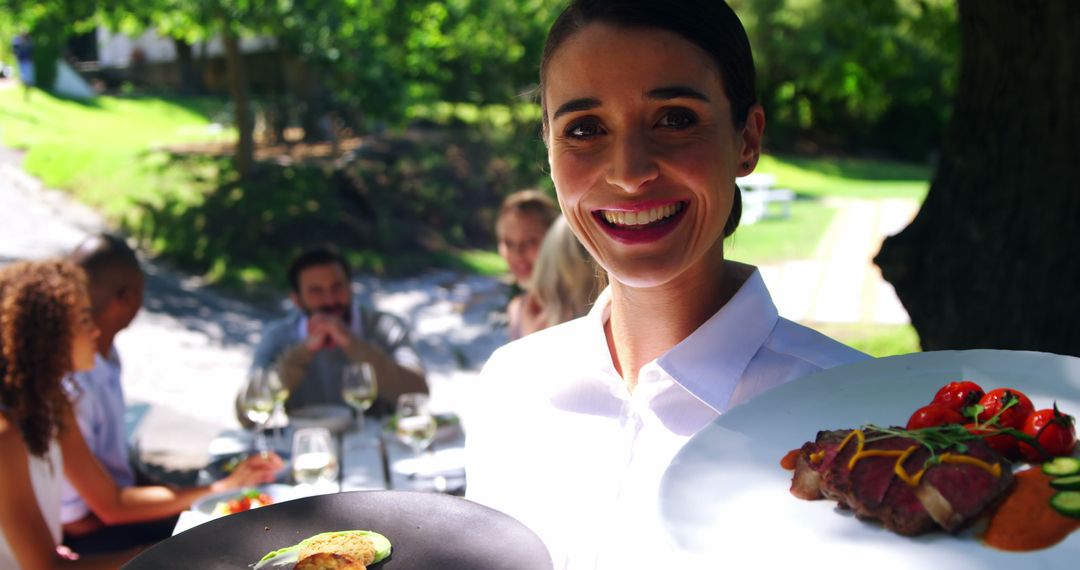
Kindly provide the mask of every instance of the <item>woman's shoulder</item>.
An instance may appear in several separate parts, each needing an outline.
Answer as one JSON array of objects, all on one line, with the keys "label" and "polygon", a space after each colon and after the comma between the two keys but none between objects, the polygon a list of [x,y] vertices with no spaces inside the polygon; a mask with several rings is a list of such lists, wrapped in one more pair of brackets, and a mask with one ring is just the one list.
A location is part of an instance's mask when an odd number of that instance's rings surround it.
[{"label": "woman's shoulder", "polygon": [[824,369],[865,360],[871,357],[816,330],[780,317],[775,329],[767,342],[767,347],[774,352],[781,353],[802,361],[817,368]]}]

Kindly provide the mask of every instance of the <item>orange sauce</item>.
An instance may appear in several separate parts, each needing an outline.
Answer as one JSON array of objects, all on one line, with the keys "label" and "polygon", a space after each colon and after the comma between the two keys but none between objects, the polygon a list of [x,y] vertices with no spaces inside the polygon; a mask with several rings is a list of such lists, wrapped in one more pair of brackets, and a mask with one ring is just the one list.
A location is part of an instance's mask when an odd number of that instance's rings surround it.
[{"label": "orange sauce", "polygon": [[793,449],[786,454],[781,460],[780,463],[781,467],[786,470],[795,470],[797,463],[797,458],[802,449]]},{"label": "orange sauce", "polygon": [[1080,519],[1073,519],[1060,514],[1051,507],[1049,502],[1055,491],[1049,484],[1051,478],[1036,468],[1015,474],[1015,481],[1012,489],[993,515],[982,538],[988,546],[1008,551],[1031,551],[1049,547],[1063,540],[1080,526]]}]

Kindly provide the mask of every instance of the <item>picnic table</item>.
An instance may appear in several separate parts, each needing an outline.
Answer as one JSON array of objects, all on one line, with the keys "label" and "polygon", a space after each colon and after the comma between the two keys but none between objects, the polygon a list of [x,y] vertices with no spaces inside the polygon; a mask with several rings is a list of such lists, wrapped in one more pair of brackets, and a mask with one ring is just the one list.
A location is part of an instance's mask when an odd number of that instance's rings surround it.
[{"label": "picnic table", "polygon": [[790,217],[790,206],[795,197],[794,192],[788,189],[776,188],[776,177],[772,174],[755,172],[743,177],[736,178],[736,183],[741,192],[742,202],[742,213],[741,224],[752,224],[762,219],[769,218],[776,218],[785,219]]},{"label": "picnic table", "polygon": [[[355,424],[337,434],[337,450],[339,477],[336,483],[320,485],[296,485],[292,478],[290,459],[293,426],[286,427],[282,433],[268,436],[269,446],[286,460],[286,466],[277,482],[293,486],[295,493],[294,498],[343,491],[406,490],[464,495],[465,485],[464,456],[464,434],[455,415],[438,416],[440,421],[435,440],[425,453],[418,455],[399,441],[385,428],[386,421],[365,416],[363,430],[357,430]],[[229,430],[220,434],[209,446],[211,461],[203,476],[203,483],[219,478],[222,473],[214,473],[212,468],[238,455],[252,450],[253,434],[245,430]],[[215,518],[197,510],[189,510],[182,513],[174,530],[174,535]]]}]

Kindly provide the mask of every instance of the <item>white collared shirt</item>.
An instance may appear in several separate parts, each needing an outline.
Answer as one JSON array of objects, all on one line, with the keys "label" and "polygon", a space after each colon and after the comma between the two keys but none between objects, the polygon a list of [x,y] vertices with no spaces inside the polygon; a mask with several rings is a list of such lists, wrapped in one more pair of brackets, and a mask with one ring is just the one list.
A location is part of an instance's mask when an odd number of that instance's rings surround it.
[{"label": "white collared shirt", "polygon": [[613,365],[603,328],[610,315],[610,292],[605,290],[587,316],[525,337],[498,350],[484,368],[475,406],[467,412],[468,498],[509,514],[533,529],[550,548],[556,568],[656,568],[658,550],[666,548],[657,508],[660,481],[667,466],[690,437],[727,410],[768,389],[827,368],[868,358],[863,354],[796,323],[780,318],[759,272],[746,266],[748,277],[730,301],[688,337],[659,358],[642,366],[632,395]]}]

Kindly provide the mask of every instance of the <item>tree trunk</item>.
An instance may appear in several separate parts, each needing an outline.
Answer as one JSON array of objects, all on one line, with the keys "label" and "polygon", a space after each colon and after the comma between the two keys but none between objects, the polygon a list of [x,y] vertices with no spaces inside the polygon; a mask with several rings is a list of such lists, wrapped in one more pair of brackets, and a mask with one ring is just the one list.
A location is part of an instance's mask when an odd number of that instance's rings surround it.
[{"label": "tree trunk", "polygon": [[1024,0],[960,0],[961,64],[955,108],[937,172],[921,212],[903,232],[886,240],[875,260],[905,306],[926,350],[980,348],[1021,349],[1080,355],[1080,142],[1080,2],[1069,0],[1030,1]]},{"label": "tree trunk", "polygon": [[245,69],[237,37],[226,24],[223,34],[223,42],[225,50],[227,79],[231,97],[233,101],[236,127],[238,132],[238,139],[234,157],[235,166],[242,179],[246,178],[251,170],[254,160],[253,119],[252,121]]},{"label": "tree trunk", "polygon": [[192,46],[186,41],[180,38],[174,38],[173,41],[177,56],[177,62],[179,78],[179,89],[182,94],[189,95],[197,94],[201,92],[201,84],[199,76],[196,71]]}]

